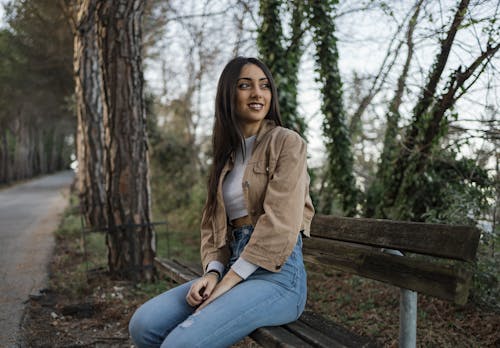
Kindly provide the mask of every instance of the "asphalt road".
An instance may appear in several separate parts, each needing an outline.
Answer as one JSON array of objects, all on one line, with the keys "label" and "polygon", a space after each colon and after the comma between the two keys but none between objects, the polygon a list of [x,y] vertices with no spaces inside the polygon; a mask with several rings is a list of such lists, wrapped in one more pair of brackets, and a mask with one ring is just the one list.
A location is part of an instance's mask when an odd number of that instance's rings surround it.
[{"label": "asphalt road", "polygon": [[0,191],[0,322],[0,347],[17,347],[19,330],[25,304],[30,294],[35,293],[46,286],[47,276],[47,268],[54,245],[53,231],[57,228],[62,213],[68,201],[68,189],[73,179],[73,172],[68,171],[46,176],[21,184]]}]

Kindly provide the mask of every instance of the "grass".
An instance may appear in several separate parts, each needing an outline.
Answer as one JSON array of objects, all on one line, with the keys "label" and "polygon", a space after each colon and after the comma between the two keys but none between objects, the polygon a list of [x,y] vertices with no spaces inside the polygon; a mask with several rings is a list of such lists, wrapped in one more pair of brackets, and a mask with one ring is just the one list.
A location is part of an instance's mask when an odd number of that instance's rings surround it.
[{"label": "grass", "polygon": [[[102,232],[87,232],[82,234],[82,224],[79,212],[75,208],[77,199],[74,194],[70,198],[70,207],[65,210],[59,227],[55,232],[56,239],[63,245],[64,253],[54,255],[54,269],[64,268],[64,272],[52,271],[50,286],[58,289],[72,297],[87,295],[93,291],[92,279],[106,273],[107,267],[107,256],[106,235]],[[159,250],[168,251],[167,243],[171,244],[172,255],[182,258],[186,255],[194,257],[193,248],[187,248],[188,252],[181,250],[186,242],[181,234],[169,234],[166,228],[158,230],[157,239]],[[160,278],[153,283],[140,282],[134,285],[132,292],[139,297],[148,298],[158,294],[172,286],[171,282]],[[73,267],[67,267],[69,263]]]},{"label": "grass", "polygon": [[156,235],[157,237],[157,256],[161,258],[175,258],[188,261],[196,262],[200,260],[199,249],[199,232],[187,232],[170,230],[167,224],[167,228],[163,230],[157,231]]}]

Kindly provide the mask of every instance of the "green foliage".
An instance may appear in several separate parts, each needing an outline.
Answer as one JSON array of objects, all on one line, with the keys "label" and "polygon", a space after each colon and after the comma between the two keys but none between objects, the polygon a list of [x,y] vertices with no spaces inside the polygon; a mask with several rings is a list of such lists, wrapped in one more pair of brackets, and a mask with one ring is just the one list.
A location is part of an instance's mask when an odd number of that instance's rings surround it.
[{"label": "green foliage", "polygon": [[[74,135],[75,118],[68,117],[67,104],[68,98],[73,92],[72,57],[72,38],[71,31],[60,7],[54,2],[46,0],[42,1],[9,2],[6,6],[8,28],[0,31],[0,137],[5,141],[0,141],[0,182],[7,182],[67,168],[73,148],[68,139]],[[4,148],[8,141],[8,149]]]},{"label": "green foliage", "polygon": [[[491,188],[492,181],[487,172],[473,160],[465,158],[458,159],[456,153],[449,151],[436,152],[428,161],[426,167],[416,169],[416,161],[409,161],[409,165],[404,182],[407,186],[402,186],[401,190],[405,190],[406,194],[399,194],[398,199],[393,206],[383,208],[383,215],[395,218],[416,221],[436,222],[458,224],[473,224],[490,209],[488,200],[492,198],[493,192]],[[374,185],[372,189],[370,198],[383,196],[386,192],[386,188]]]},{"label": "green foliage", "polygon": [[160,226],[156,229],[157,235],[157,254],[161,257],[175,257],[194,261],[199,260],[200,231],[199,226],[204,203],[206,198],[206,181],[202,173],[206,172],[205,168],[200,164],[200,146],[193,142],[193,137],[186,125],[185,118],[191,116],[190,101],[181,98],[172,102],[166,106],[159,106],[149,102],[148,117],[153,121],[160,115],[167,115],[165,124],[160,127],[154,122],[148,126],[152,147],[150,166],[153,215],[155,221],[167,220],[167,227]]},{"label": "green foliage", "polygon": [[[406,210],[412,212],[411,219],[437,223],[477,225],[483,218],[491,213],[491,202],[495,199],[494,180],[489,176],[487,171],[477,164],[474,160],[465,158],[457,159],[457,154],[452,152],[444,152],[432,158],[426,171],[414,181],[417,188],[414,197],[407,203],[409,208]],[[492,230],[487,222],[481,236],[473,280],[472,297],[475,302],[499,309],[498,299],[500,295],[500,243],[498,227]]]},{"label": "green foliage", "polygon": [[304,8],[302,1],[293,1],[287,3],[286,10],[291,13],[291,32],[290,37],[285,36],[281,23],[281,13],[286,9],[281,0],[261,0],[259,12],[262,19],[262,24],[258,29],[257,43],[261,58],[271,70],[278,89],[278,97],[282,119],[285,126],[296,131],[304,137],[306,130],[306,125],[303,117],[298,114],[297,109],[297,97],[298,75],[299,64],[303,51],[302,43]]},{"label": "green foliage", "polygon": [[433,160],[425,173],[420,176],[421,180],[415,180],[423,187],[415,196],[413,210],[416,216],[427,222],[433,222],[474,225],[490,208],[488,200],[493,199],[492,182],[486,170],[478,166],[475,161],[468,158],[456,159],[456,154],[450,153],[445,153]]},{"label": "green foliage", "polygon": [[133,289],[134,297],[145,298],[149,299],[160,294],[173,287],[177,285],[171,281],[166,279],[160,279],[154,282],[142,283],[137,283]]},{"label": "green foliage", "polygon": [[26,66],[26,60],[19,51],[16,45],[16,38],[13,33],[5,29],[0,31],[0,95],[0,122],[6,122],[8,119],[8,111],[12,110],[11,102],[10,104],[9,101],[18,96],[19,91],[18,89],[23,85],[19,75],[19,69],[24,69]]},{"label": "green foliage", "polygon": [[[152,169],[153,171],[152,176],[156,178],[153,187],[154,192],[162,196],[168,195],[170,199],[157,202],[159,209],[164,212],[168,213],[191,203],[192,189],[199,178],[193,159],[196,155],[195,150],[190,144],[183,142],[179,137],[172,133],[163,134],[162,140],[155,146],[152,159],[153,163]],[[160,177],[164,180],[157,181]]]},{"label": "green foliage", "polygon": [[335,36],[335,25],[333,19],[334,5],[338,2],[334,1],[322,2],[310,1],[307,5],[308,19],[313,31],[313,38],[316,48],[316,64],[318,75],[318,80],[321,84],[321,92],[323,100],[321,107],[324,118],[322,127],[323,133],[326,138],[327,160],[326,185],[321,197],[322,203],[318,210],[323,213],[332,213],[339,202],[344,215],[351,216],[356,215],[358,196],[353,171],[353,157],[351,149],[350,137],[343,102],[342,84],[338,64],[337,40]]},{"label": "green foliage", "polygon": [[475,302],[500,310],[500,303],[498,302],[500,298],[500,232],[497,225],[495,230],[483,234],[478,251],[478,259],[473,279],[472,297]]},{"label": "green foliage", "polygon": [[[206,193],[205,181],[201,179],[198,170],[191,165],[188,157],[182,156],[192,152],[184,146],[175,147],[179,143],[173,142],[166,146],[162,155],[157,157],[153,154],[152,167],[152,179],[151,183],[152,189],[153,205],[155,220],[161,221],[166,220],[167,224],[166,228],[159,226],[156,230],[158,243],[157,248],[157,254],[161,257],[174,257],[191,260],[199,260],[199,225]],[[163,142],[157,146],[165,146]],[[168,153],[173,155],[168,157]]]}]

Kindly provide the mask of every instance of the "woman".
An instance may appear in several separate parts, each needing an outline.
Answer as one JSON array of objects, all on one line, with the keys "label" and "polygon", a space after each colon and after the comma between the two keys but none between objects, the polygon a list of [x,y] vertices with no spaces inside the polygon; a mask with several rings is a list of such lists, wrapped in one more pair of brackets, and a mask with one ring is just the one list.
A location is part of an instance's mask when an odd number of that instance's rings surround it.
[{"label": "woman", "polygon": [[226,65],[219,80],[216,99],[213,138],[214,160],[208,184],[208,196],[201,223],[201,255],[204,273],[202,277],[172,289],[148,301],[135,312],[129,326],[131,336],[138,347],[227,347],[240,340],[259,327],[284,324],[296,320],[304,309],[306,298],[306,276],[302,258],[302,234],[309,235],[309,226],[314,212],[309,193],[309,180],[306,161],[306,144],[298,134],[281,126],[276,88],[270,72],[264,64],[255,58],[236,57]]}]

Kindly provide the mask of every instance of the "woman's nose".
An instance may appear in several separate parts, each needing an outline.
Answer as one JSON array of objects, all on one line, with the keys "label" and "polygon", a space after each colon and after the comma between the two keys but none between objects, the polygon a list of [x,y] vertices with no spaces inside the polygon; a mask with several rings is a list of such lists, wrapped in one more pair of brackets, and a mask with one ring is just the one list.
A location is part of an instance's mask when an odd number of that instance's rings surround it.
[{"label": "woman's nose", "polygon": [[251,97],[257,98],[262,96],[262,91],[260,87],[259,86],[255,86],[257,87],[252,88],[251,93]]}]

